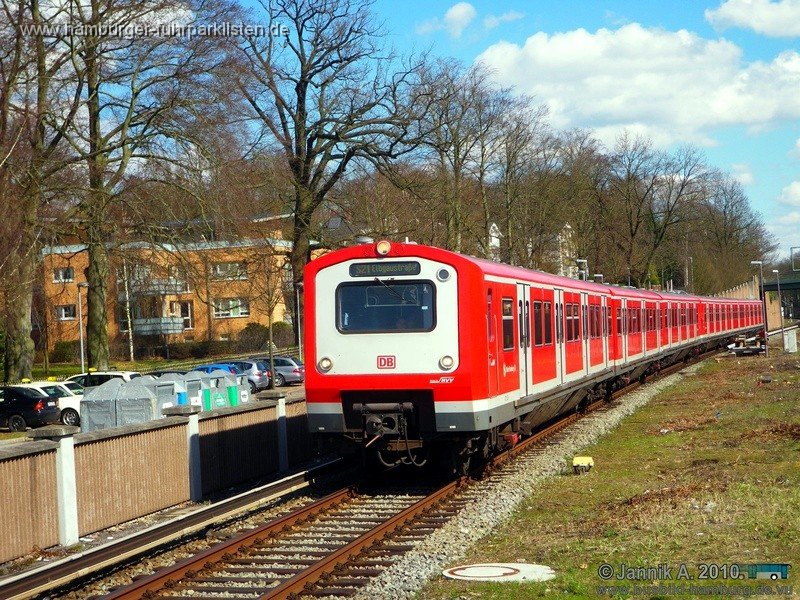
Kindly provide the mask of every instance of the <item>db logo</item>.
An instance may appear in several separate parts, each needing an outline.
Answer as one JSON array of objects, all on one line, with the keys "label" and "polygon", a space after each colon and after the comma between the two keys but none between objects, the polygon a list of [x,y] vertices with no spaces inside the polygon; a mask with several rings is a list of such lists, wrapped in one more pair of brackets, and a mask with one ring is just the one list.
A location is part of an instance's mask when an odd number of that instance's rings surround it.
[{"label": "db logo", "polygon": [[379,355],[377,358],[377,369],[394,369],[396,366],[396,357],[393,355]]}]

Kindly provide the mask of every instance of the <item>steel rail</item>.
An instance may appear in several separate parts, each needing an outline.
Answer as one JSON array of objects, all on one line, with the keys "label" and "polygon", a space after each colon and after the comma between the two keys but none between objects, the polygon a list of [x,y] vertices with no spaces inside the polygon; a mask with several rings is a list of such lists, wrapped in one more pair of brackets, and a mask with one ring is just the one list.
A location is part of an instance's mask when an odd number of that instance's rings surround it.
[{"label": "steel rail", "polygon": [[7,600],[26,600],[84,577],[134,558],[150,550],[195,533],[265,502],[306,487],[313,482],[314,476],[343,461],[338,457],[328,462],[219,502],[146,529],[108,544],[66,557],[58,561],[5,579],[0,581],[0,598]]},{"label": "steel rail", "polygon": [[348,487],[333,493],[307,506],[302,507],[264,525],[228,540],[219,543],[204,551],[135,581],[103,597],[109,600],[140,598],[147,594],[161,589],[200,569],[206,564],[215,562],[243,547],[251,546],[257,542],[310,519],[338,505],[353,496],[353,490]]},{"label": "steel rail", "polygon": [[463,478],[448,484],[369,531],[360,537],[334,552],[264,595],[260,596],[259,600],[275,600],[287,598],[295,594],[300,594],[309,586],[318,582],[339,566],[346,563],[364,550],[415,519],[419,515],[424,512],[455,492],[464,482]]}]

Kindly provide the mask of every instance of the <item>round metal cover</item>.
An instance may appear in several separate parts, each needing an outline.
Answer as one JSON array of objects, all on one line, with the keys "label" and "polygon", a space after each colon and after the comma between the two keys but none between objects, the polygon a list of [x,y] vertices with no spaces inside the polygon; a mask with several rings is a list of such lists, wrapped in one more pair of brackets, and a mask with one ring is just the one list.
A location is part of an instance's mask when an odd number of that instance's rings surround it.
[{"label": "round metal cover", "polygon": [[448,578],[469,581],[545,581],[555,577],[555,572],[549,566],[524,563],[486,563],[453,567],[443,571],[443,575]]}]

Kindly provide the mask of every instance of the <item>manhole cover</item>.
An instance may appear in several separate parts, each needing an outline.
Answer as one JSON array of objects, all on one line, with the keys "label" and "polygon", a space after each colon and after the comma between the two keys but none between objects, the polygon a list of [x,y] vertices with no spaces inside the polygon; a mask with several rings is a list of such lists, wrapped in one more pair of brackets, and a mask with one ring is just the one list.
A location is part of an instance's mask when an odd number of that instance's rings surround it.
[{"label": "manhole cover", "polygon": [[487,563],[453,567],[443,571],[444,576],[453,579],[472,581],[545,581],[555,577],[555,573],[550,567],[542,565],[522,563]]}]

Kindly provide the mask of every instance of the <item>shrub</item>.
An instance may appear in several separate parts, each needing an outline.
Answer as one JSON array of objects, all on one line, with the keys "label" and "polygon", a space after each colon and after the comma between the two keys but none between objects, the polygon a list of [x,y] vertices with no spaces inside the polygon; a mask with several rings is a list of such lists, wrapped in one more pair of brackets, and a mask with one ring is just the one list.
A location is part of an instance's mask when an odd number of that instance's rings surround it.
[{"label": "shrub", "polygon": [[50,362],[57,363],[66,363],[80,361],[80,346],[79,341],[57,341],[50,355]]},{"label": "shrub", "polygon": [[237,351],[241,353],[257,351],[262,350],[268,347],[269,339],[269,328],[259,323],[250,323],[238,334],[237,345]]},{"label": "shrub", "polygon": [[294,332],[292,324],[280,321],[273,323],[273,342],[277,348],[282,348],[289,347],[295,345],[294,340]]}]

